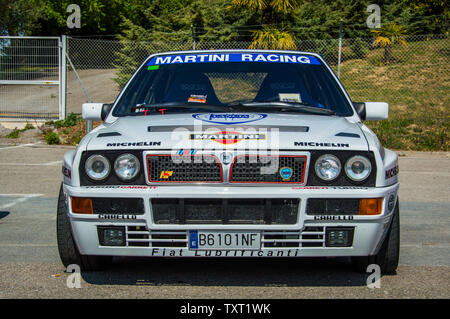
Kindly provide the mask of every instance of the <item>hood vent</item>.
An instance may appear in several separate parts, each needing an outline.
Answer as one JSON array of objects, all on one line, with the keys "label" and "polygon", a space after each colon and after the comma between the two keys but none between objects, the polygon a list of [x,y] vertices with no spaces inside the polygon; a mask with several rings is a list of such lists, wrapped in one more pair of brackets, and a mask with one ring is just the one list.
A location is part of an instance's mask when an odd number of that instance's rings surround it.
[{"label": "hood vent", "polygon": [[191,125],[187,126],[180,125],[168,126],[148,126],[147,131],[156,133],[163,132],[171,132],[175,129],[185,129],[191,132],[200,131],[197,129],[206,130],[216,129],[219,131],[224,131],[239,128],[246,130],[251,129],[257,131],[261,130],[265,130],[269,131],[273,129],[277,129],[281,132],[304,133],[309,131],[309,127],[305,126],[281,126],[271,125],[257,126],[241,125],[237,124],[235,125],[224,126],[218,125],[209,125],[195,126]]},{"label": "hood vent", "polygon": [[341,132],[337,134],[334,136],[345,137],[360,138],[360,135],[359,134],[351,133],[343,132]]}]

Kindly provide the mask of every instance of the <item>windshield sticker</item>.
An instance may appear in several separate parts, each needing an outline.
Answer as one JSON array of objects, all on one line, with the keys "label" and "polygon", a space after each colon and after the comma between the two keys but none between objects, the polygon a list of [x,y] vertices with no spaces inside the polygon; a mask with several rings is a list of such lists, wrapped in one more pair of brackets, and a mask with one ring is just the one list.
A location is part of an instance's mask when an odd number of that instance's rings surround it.
[{"label": "windshield sticker", "polygon": [[188,97],[188,102],[201,103],[206,103],[207,95],[190,95],[189,99]]},{"label": "windshield sticker", "polygon": [[300,103],[302,102],[301,97],[299,93],[279,93],[279,100],[283,102],[287,102]]},{"label": "windshield sticker", "polygon": [[147,69],[148,70],[158,70],[159,69],[159,65],[149,65]]},{"label": "windshield sticker", "polygon": [[239,124],[252,122],[260,120],[266,118],[268,114],[257,114],[235,113],[203,113],[199,114],[194,114],[192,115],[195,119],[211,123],[228,125],[229,124]]},{"label": "windshield sticker", "polygon": [[315,57],[302,55],[290,54],[259,53],[223,53],[221,54],[192,54],[180,55],[158,56],[154,58],[146,65],[151,66],[171,64],[204,63],[219,62],[262,62],[283,63],[304,64],[321,65],[320,61]]},{"label": "windshield sticker", "polygon": [[223,131],[221,132],[217,132],[212,134],[208,133],[192,134],[189,137],[190,140],[211,140],[218,143],[226,145],[227,144],[235,144],[243,140],[265,140],[267,135],[263,134],[253,133],[247,134],[236,132],[231,132]]}]

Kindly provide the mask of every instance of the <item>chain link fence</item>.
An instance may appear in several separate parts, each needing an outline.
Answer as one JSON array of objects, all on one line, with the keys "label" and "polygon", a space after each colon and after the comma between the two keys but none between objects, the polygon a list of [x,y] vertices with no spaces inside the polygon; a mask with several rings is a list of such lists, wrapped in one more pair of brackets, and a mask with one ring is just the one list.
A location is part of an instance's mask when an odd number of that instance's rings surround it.
[{"label": "chain link fence", "polygon": [[[450,73],[450,38],[446,35],[425,36],[406,37],[407,45],[394,44],[389,47],[375,47],[373,38],[342,39],[342,45],[340,67],[340,78],[353,101],[386,101],[396,108],[421,105],[426,108],[434,105],[443,107],[449,105]],[[147,42],[69,38],[68,45],[68,54],[85,85],[93,101],[112,102],[120,89],[136,69],[149,55],[160,52],[193,50],[193,44],[189,42],[178,43],[162,42]],[[315,52],[321,54],[337,74],[339,53],[339,39],[330,40],[305,40],[296,43],[298,51]],[[222,49],[247,49],[251,42],[229,42],[219,43],[201,42],[194,45],[197,50]],[[80,89],[69,69],[69,95]],[[81,102],[77,105],[71,104],[73,99],[69,96],[69,112],[80,112]]]}]

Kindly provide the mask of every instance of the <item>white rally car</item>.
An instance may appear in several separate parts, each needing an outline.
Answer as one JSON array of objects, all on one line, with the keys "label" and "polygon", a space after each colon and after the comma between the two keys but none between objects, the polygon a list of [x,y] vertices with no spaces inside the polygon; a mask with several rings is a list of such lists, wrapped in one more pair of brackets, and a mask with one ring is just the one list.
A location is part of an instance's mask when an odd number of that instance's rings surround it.
[{"label": "white rally car", "polygon": [[180,257],[351,257],[357,269],[364,272],[369,264],[378,264],[384,274],[395,272],[399,257],[398,157],[393,151],[383,148],[376,136],[362,121],[387,119],[388,104],[374,102],[356,103],[352,101],[331,69],[319,55],[305,52],[249,50],[167,52],[150,56],[133,75],[113,104],[83,103],[83,119],[104,121],[83,138],[76,150],[67,152],[64,157],[63,178],[57,209],[57,234],[60,257],[64,265],[77,264],[85,270],[101,269],[109,264],[114,256]]}]

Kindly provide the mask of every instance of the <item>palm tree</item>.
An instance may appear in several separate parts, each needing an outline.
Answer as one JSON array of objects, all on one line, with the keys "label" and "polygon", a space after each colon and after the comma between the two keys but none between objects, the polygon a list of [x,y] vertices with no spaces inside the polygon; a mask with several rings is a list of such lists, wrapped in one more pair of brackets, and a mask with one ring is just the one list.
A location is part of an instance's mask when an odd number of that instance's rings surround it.
[{"label": "palm tree", "polygon": [[251,49],[257,48],[272,49],[296,49],[295,41],[295,37],[283,27],[280,29],[272,25],[276,20],[276,14],[286,15],[287,14],[299,6],[302,0],[232,0],[232,5],[238,7],[245,7],[256,12],[260,12],[261,16],[261,25],[264,25],[261,30],[255,30],[251,31],[253,35],[253,41],[250,46]]},{"label": "palm tree", "polygon": [[379,46],[384,48],[384,56],[382,62],[386,63],[390,63],[392,58],[391,49],[394,44],[399,43],[404,46],[408,45],[405,39],[406,34],[406,30],[402,26],[395,23],[389,23],[384,25],[379,29],[370,30],[375,35],[374,45]]},{"label": "palm tree", "polygon": [[295,39],[293,35],[283,29],[278,29],[272,26],[263,26],[263,30],[252,31],[253,37],[253,41],[249,48],[251,49],[255,49],[259,48],[264,49],[278,49],[293,50],[297,49],[295,43]]}]

